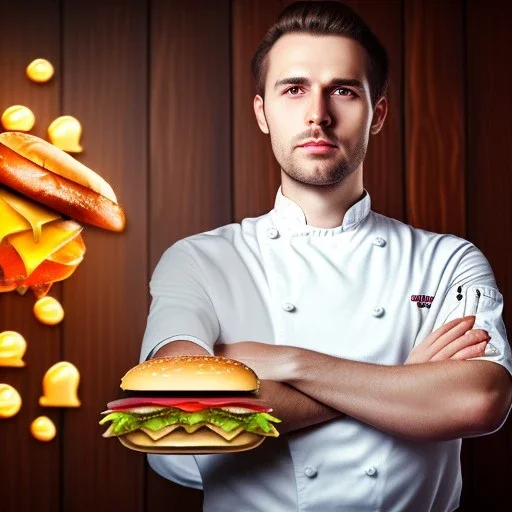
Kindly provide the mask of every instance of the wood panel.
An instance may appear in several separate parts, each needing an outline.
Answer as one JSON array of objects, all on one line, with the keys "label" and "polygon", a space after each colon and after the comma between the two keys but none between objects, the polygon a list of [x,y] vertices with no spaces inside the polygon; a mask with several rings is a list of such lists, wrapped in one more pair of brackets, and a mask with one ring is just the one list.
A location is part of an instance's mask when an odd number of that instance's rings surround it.
[{"label": "wood panel", "polygon": [[151,3],[150,134],[150,267],[154,267],[164,250],[178,239],[228,223],[231,218],[230,137],[231,129],[229,44],[230,40],[229,15],[229,1],[181,0],[170,2],[159,0]]},{"label": "wood panel", "polygon": [[405,92],[406,104],[405,128],[406,132],[407,192],[408,223],[421,228],[437,232],[451,233],[464,237],[466,232],[465,219],[465,193],[464,124],[465,120],[463,86],[463,14],[461,1],[444,2],[440,0],[418,2],[405,1],[405,46],[406,86]]},{"label": "wood panel", "polygon": [[268,135],[262,133],[258,126],[253,109],[253,101],[256,91],[251,71],[251,61],[268,28],[273,24],[281,11],[293,1],[279,0],[232,0],[232,32],[233,92],[232,96],[233,108],[233,128],[232,145],[233,167],[233,195],[234,221],[239,222],[246,217],[255,217],[265,213],[273,208],[276,193],[281,181],[279,165],[274,156]]},{"label": "wood panel", "polygon": [[142,511],[144,455],[125,449],[117,440],[101,438],[104,430],[98,422],[107,402],[122,395],[119,386],[121,376],[137,362],[147,313],[147,113],[147,6],[138,0],[65,0],[63,4],[63,112],[77,117],[83,124],[82,143],[85,149],[78,159],[100,174],[112,185],[127,217],[127,229],[120,234],[86,226],[83,236],[87,247],[86,257],[75,276],[64,284],[63,303],[68,316],[64,330],[64,358],[77,366],[82,376],[80,390],[83,406],[66,414],[65,421],[62,485],[64,510],[76,512],[103,509],[107,503],[119,510]]},{"label": "wood panel", "polygon": [[[231,170],[230,147],[231,140],[230,69],[230,2],[226,0],[213,2],[205,0],[181,1],[156,1],[151,3],[150,130],[150,153],[149,244],[151,273],[165,249],[179,239],[229,223],[231,219]],[[172,503],[177,510],[201,510],[202,492],[168,482],[148,468],[146,505],[148,511],[161,511],[163,503]]]},{"label": "wood panel", "polygon": [[[468,238],[477,245],[487,257],[493,269],[500,289],[505,298],[504,320],[510,337],[512,330],[512,309],[509,302],[512,294],[512,272],[509,256],[512,252],[512,181],[510,175],[512,129],[509,120],[512,113],[512,102],[509,89],[512,73],[509,65],[512,36],[509,23],[512,18],[512,3],[499,1],[481,2],[466,2],[467,76],[468,139],[467,150],[468,172]],[[464,441],[473,451],[472,465],[467,475],[463,496],[464,510],[504,510],[510,507],[510,482],[512,478],[511,454],[512,438],[512,421],[509,417],[505,427],[493,435]]]},{"label": "wood panel", "polygon": [[[41,381],[46,370],[61,358],[61,326],[50,327],[40,324],[31,312],[35,299],[31,292],[22,297],[15,292],[0,295],[0,331],[13,330],[23,335],[27,342],[27,351],[24,357],[26,368],[0,368],[0,382],[12,385],[19,391],[23,401],[21,411],[13,418],[0,420],[0,510],[21,512],[36,510],[43,512],[59,511],[61,491],[60,470],[62,435],[60,410],[39,407],[38,401],[42,393]],[[49,122],[59,114],[59,98],[61,86],[59,37],[59,5],[52,1],[42,1],[35,4],[29,0],[16,2],[0,0],[0,113],[11,104],[27,105],[35,114],[36,124],[31,133],[44,138]],[[56,73],[53,79],[45,84],[37,84],[28,80],[24,69],[33,58],[45,57],[55,65]],[[51,418],[58,430],[57,438],[48,443],[37,442],[31,435],[29,429],[30,423],[41,414]],[[60,299],[60,285],[56,285],[49,294]]]},{"label": "wood panel", "polygon": [[402,6],[401,0],[350,0],[345,3],[350,6],[362,17],[379,39],[387,51],[390,65],[390,84],[387,95],[389,108],[387,118],[381,132],[375,136],[371,136],[364,166],[364,180],[365,188],[369,191],[372,202],[372,209],[384,215],[404,221],[405,217],[405,205],[403,147],[403,107],[402,95],[403,69],[402,65],[403,43],[402,35],[403,31]]},{"label": "wood panel", "polygon": [[[249,63],[267,28],[290,0],[164,1],[0,0],[0,110],[18,102],[32,107],[38,120],[33,133],[45,137],[47,124],[59,114],[74,114],[83,123],[85,152],[78,158],[110,181],[127,214],[128,228],[120,235],[89,227],[84,228],[87,256],[71,279],[54,287],[51,294],[63,301],[67,316],[62,325],[51,328],[37,323],[31,311],[34,300],[30,295],[0,294],[0,331],[14,329],[24,334],[28,342],[26,369],[0,368],[0,381],[16,386],[25,403],[17,417],[0,421],[0,509],[10,511],[98,511],[108,503],[129,512],[161,511],[163,502],[178,510],[201,510],[202,492],[180,487],[160,477],[147,467],[144,456],[125,449],[116,441],[102,439],[98,415],[108,401],[121,395],[118,379],[137,361],[149,304],[148,280],[164,249],[180,238],[269,211],[281,178],[268,138],[259,131],[251,104],[255,93]],[[492,265],[505,301],[512,291],[512,273],[508,261],[512,239],[511,183],[508,168],[511,157],[508,88],[510,70],[505,66],[512,43],[508,22],[512,17],[512,2],[454,1],[349,0],[349,4],[360,13],[388,49],[391,61],[390,113],[382,133],[371,140],[365,167],[365,186],[370,190],[374,210],[423,228],[465,236],[483,250]],[[463,441],[463,491],[460,511],[501,510],[508,504],[507,486],[512,472],[509,449],[512,436],[511,420],[498,434]],[[48,410],[38,406],[42,378],[47,368],[62,358],[75,363],[82,373],[80,396],[84,405],[78,410]],[[36,85],[23,76],[26,63],[42,55],[56,64],[56,75],[49,84]],[[37,443],[28,432],[29,423],[40,414],[50,415],[59,429],[57,438],[49,444]],[[505,305],[505,322],[512,327],[512,309]]]}]

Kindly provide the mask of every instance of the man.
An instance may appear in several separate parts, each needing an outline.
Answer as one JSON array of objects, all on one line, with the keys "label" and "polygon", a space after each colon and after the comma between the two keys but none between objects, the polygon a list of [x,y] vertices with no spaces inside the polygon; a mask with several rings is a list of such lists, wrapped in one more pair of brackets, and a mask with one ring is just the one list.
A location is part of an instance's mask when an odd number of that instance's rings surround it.
[{"label": "man", "polygon": [[213,353],[241,360],[254,369],[262,380],[261,394],[282,420],[279,439],[269,439],[255,450],[234,454],[190,456],[149,456],[150,465],[160,474],[179,483],[204,490],[205,511],[281,511],[314,510],[451,511],[458,507],[461,488],[460,457],[461,438],[495,432],[504,422],[510,409],[512,360],[501,315],[502,300],[487,260],[471,243],[454,236],[429,233],[371,212],[369,194],[363,189],[363,163],[370,134],[380,132],[387,114],[386,88],[388,68],[385,50],[358,16],[338,2],[298,2],[288,7],[267,33],[252,62],[258,91],[253,104],[259,128],[270,137],[273,151],[281,167],[281,183],[272,212],[181,240],[166,251],[154,272],[151,283],[152,303],[140,359],[167,355]]}]

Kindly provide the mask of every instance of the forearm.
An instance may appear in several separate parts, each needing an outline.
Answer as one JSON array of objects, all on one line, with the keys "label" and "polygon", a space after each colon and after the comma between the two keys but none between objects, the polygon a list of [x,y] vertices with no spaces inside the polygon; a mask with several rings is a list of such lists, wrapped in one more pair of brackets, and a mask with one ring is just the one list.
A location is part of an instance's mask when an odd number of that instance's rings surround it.
[{"label": "forearm", "polygon": [[272,414],[283,421],[277,427],[278,431],[283,434],[314,425],[342,416],[342,413],[323,404],[287,384],[268,380],[260,381],[259,396],[273,408]]},{"label": "forearm", "polygon": [[[342,359],[302,349],[293,349],[293,369],[279,379],[326,405],[392,434],[414,440],[446,440],[485,433],[498,427],[505,411],[503,404],[510,403],[510,382],[500,366],[484,361],[446,361],[404,366],[384,366]],[[508,400],[503,397],[503,389],[508,396]]]},{"label": "forearm", "polygon": [[[287,384],[268,380],[260,380],[259,397],[269,404],[273,410],[272,414],[281,419],[282,423],[278,425],[278,431],[282,434],[314,425],[341,416],[341,413],[321,403]],[[209,355],[207,351],[193,342],[177,340],[162,347],[155,353],[154,357],[161,357],[183,355]]]}]

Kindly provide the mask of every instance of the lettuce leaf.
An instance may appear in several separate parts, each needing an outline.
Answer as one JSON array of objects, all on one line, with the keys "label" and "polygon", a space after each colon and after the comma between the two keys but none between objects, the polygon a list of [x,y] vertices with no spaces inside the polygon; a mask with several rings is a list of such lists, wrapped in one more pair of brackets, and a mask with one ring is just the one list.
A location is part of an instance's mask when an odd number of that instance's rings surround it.
[{"label": "lettuce leaf", "polygon": [[172,407],[146,414],[141,414],[118,411],[108,414],[98,423],[102,425],[111,421],[113,425],[113,435],[122,435],[143,427],[155,431],[162,429],[169,425],[179,424],[184,425],[193,425],[204,422],[213,424],[228,432],[240,427],[247,431],[263,435],[273,431],[276,432],[271,422],[280,423],[280,420],[264,412],[237,414],[215,408],[192,412],[186,412]]}]

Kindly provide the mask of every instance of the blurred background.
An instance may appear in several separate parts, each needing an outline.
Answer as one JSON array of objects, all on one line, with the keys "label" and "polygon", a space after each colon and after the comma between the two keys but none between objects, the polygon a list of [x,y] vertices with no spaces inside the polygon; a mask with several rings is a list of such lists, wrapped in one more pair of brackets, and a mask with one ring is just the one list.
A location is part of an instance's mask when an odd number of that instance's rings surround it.
[{"label": "blurred background", "polygon": [[[26,368],[0,368],[0,382],[14,386],[22,395],[23,407],[16,417],[0,420],[0,511],[78,512],[118,509],[126,512],[201,511],[202,494],[162,479],[146,466],[144,456],[100,436],[105,429],[97,424],[107,402],[121,396],[120,377],[137,362],[149,304],[148,281],[161,253],[177,239],[271,210],[281,176],[267,137],[258,130],[252,107],[254,92],[249,63],[265,32],[289,1],[267,0],[0,0],[0,111],[15,103],[28,106],[37,115],[33,134],[47,139],[46,126],[59,115],[74,115],[83,125],[83,152],[75,157],[104,177],[112,186],[128,218],[125,232],[117,234],[86,226],[83,235],[87,249],[84,261],[68,281],[54,285],[50,293],[63,304],[67,316],[57,327],[42,326],[32,314],[33,296],[0,293],[0,331],[17,330],[27,339]],[[505,299],[505,322],[511,331],[512,270],[508,258],[512,251],[511,168],[512,113],[510,53],[512,49],[512,1],[433,0],[346,1],[360,13],[387,47],[391,61],[390,114],[382,133],[372,138],[365,166],[365,182],[375,211],[425,229],[459,235],[475,243],[489,259]],[[460,511],[506,510],[512,476],[512,424],[510,419],[498,434],[463,441],[463,492]],[[60,359],[72,362],[81,372],[79,394],[83,405],[77,409],[45,409],[38,405],[43,374]],[[55,64],[55,76],[47,84],[34,84],[25,77],[25,66],[39,56]],[[57,426],[57,437],[47,444],[34,440],[28,427],[36,415],[48,415]]]}]

